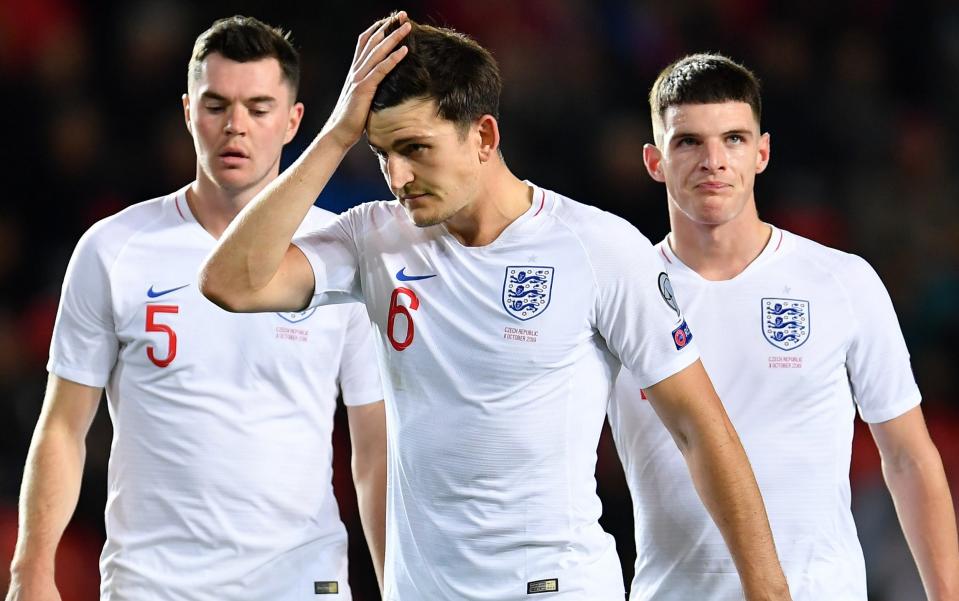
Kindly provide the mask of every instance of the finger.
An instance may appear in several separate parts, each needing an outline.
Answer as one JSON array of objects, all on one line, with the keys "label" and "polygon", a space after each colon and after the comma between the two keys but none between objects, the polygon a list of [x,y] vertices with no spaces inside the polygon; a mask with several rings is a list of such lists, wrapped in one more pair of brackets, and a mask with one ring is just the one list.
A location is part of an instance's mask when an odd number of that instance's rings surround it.
[{"label": "finger", "polygon": [[381,19],[372,24],[369,28],[360,33],[358,37],[353,59],[353,62],[356,62],[361,53],[366,46],[368,40],[376,30],[382,26],[384,20]]},{"label": "finger", "polygon": [[[406,22],[388,36],[381,40],[373,49],[356,71],[356,80],[360,80],[364,78],[394,51],[398,50],[397,47],[404,38],[408,35],[411,30],[412,26],[409,22]],[[406,46],[401,46],[401,48],[406,48]]]},{"label": "finger", "polygon": [[408,19],[407,13],[403,10],[394,15],[378,20],[359,35],[354,55],[354,63],[366,48],[369,40],[379,30],[383,28],[394,19],[405,23]]},{"label": "finger", "polygon": [[386,30],[397,23],[400,23],[400,28],[407,26],[409,22],[405,12],[402,12],[393,17],[381,20],[378,27],[372,32],[366,40],[365,44],[354,64],[365,64],[371,55],[386,37]]},{"label": "finger", "polygon": [[395,67],[407,54],[409,50],[407,46],[402,46],[395,50],[382,61],[375,66],[366,77],[364,81],[369,81],[372,85],[377,86],[381,83],[388,73],[392,71]]}]

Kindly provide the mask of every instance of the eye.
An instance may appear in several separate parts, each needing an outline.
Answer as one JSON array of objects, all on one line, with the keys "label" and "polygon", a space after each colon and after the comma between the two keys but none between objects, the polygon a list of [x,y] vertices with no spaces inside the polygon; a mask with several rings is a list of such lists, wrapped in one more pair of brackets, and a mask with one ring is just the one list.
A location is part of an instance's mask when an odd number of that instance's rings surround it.
[{"label": "eye", "polygon": [[411,143],[403,147],[402,152],[405,156],[421,153],[429,147],[427,145],[415,143]]},{"label": "eye", "polygon": [[214,113],[218,113],[223,112],[225,106],[221,105],[215,104],[213,105],[207,105],[204,107],[207,112]]},{"label": "eye", "polygon": [[736,144],[740,144],[745,142],[745,138],[739,134],[732,134],[727,137],[727,141]]},{"label": "eye", "polygon": [[698,144],[698,140],[690,136],[686,136],[678,139],[676,143],[679,146],[693,146]]},{"label": "eye", "polygon": [[250,114],[256,117],[261,117],[265,116],[269,113],[269,109],[256,108],[250,109]]}]

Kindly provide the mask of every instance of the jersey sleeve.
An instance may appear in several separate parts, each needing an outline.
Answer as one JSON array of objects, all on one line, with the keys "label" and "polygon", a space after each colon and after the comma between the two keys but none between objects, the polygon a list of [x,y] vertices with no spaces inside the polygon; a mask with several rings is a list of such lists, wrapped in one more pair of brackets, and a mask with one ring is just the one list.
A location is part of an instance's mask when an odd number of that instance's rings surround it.
[{"label": "jersey sleeve", "polygon": [[293,242],[306,256],[313,270],[315,280],[313,296],[309,307],[324,305],[363,301],[358,264],[358,248],[356,242],[354,227],[354,211],[349,211],[318,228],[295,238]]},{"label": "jersey sleeve", "polygon": [[850,263],[845,271],[842,284],[848,296],[854,322],[849,326],[853,328],[853,338],[847,353],[846,365],[855,401],[862,419],[868,423],[883,422],[901,415],[919,404],[921,396],[913,375],[904,338],[888,292],[877,274],[866,261],[850,254]]},{"label": "jersey sleeve", "polygon": [[625,221],[615,218],[601,235],[594,235],[586,248],[591,257],[597,287],[596,326],[610,349],[631,372],[642,387],[646,388],[682,370],[700,357],[692,338],[693,334],[687,325],[672,292],[663,262],[647,238]]},{"label": "jersey sleeve", "polygon": [[384,399],[375,354],[373,330],[366,313],[364,305],[357,303],[349,304],[348,320],[343,353],[339,370],[339,380],[343,395],[344,403],[348,406],[357,406],[371,403]]},{"label": "jersey sleeve", "polygon": [[114,324],[109,271],[109,258],[100,246],[103,239],[102,228],[95,226],[81,238],[70,260],[63,283],[60,303],[55,323],[47,369],[51,373],[74,382],[95,387],[105,386],[117,358],[119,345]]}]

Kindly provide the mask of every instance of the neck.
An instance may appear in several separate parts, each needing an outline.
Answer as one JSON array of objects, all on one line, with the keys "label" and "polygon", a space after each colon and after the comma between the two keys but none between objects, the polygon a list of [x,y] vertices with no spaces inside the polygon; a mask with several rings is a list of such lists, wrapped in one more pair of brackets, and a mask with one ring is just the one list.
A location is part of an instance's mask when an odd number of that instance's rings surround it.
[{"label": "neck", "polygon": [[502,162],[497,165],[490,165],[490,171],[481,183],[477,195],[473,200],[445,222],[446,229],[465,246],[484,246],[494,242],[508,226],[528,210],[532,202],[532,188],[512,174]]},{"label": "neck", "polygon": [[750,203],[734,220],[718,225],[697,223],[691,220],[670,202],[669,206],[671,230],[668,241],[675,255],[685,264],[705,279],[715,281],[732,279],[738,275],[762,253],[770,238],[772,231],[770,226],[759,220],[754,203]]},{"label": "neck", "polygon": [[190,209],[199,224],[217,240],[236,216],[273,178],[269,178],[255,186],[238,191],[230,191],[216,184],[198,168],[197,178],[187,191],[186,198]]}]

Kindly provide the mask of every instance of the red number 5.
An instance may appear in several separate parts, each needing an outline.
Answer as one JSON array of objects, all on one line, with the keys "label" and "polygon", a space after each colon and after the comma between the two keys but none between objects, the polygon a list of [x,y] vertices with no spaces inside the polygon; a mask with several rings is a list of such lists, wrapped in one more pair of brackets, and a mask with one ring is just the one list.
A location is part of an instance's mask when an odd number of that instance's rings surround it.
[{"label": "red number 5", "polygon": [[167,367],[176,357],[177,345],[177,338],[173,329],[168,325],[154,322],[156,313],[167,313],[178,314],[178,306],[170,305],[147,305],[146,310],[146,332],[161,332],[167,334],[168,338],[168,352],[166,357],[161,359],[156,357],[153,346],[148,346],[146,352],[149,359],[156,365],[161,368]]},{"label": "red number 5", "polygon": [[[415,293],[410,289],[403,287],[397,287],[392,293],[388,315],[387,331],[389,340],[393,347],[398,351],[403,351],[412,343],[414,336],[414,322],[410,310],[417,310],[419,306],[419,300]],[[403,315],[406,319],[407,325],[405,338],[401,341],[397,340],[394,334],[394,325],[398,315]],[[409,308],[398,303],[400,294],[408,296],[410,300],[409,304]]]}]

